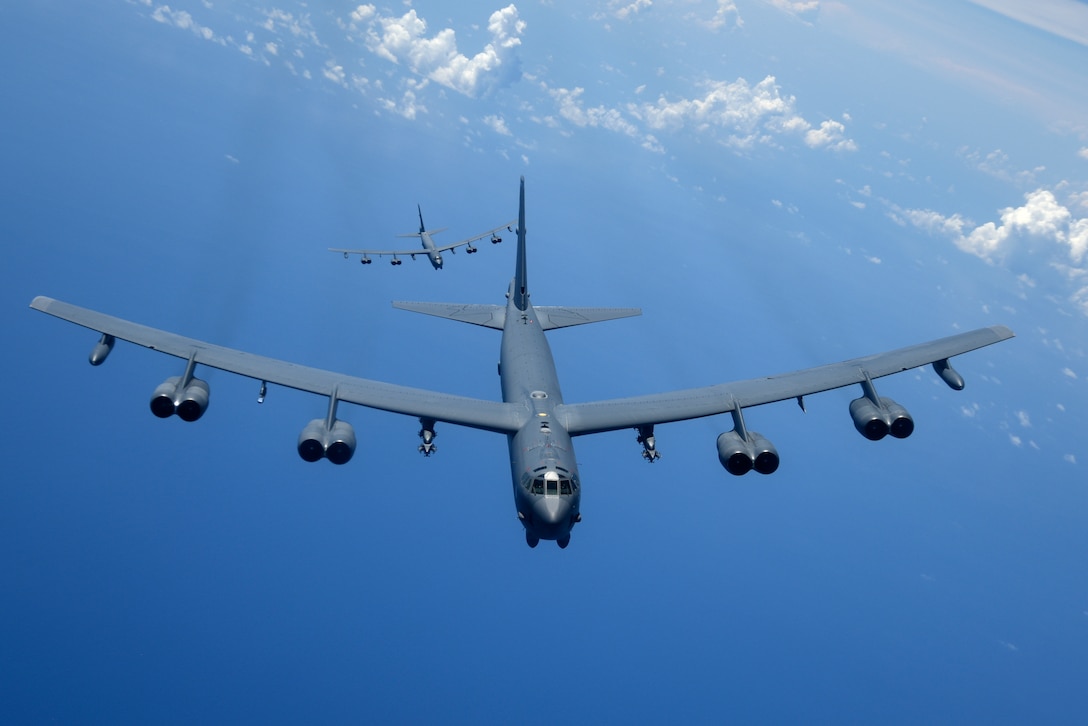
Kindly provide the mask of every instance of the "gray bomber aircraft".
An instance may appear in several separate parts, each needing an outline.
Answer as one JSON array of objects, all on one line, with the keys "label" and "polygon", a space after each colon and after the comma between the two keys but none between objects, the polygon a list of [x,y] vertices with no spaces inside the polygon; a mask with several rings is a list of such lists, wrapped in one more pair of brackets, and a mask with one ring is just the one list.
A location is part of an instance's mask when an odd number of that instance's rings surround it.
[{"label": "gray bomber aircraft", "polygon": [[492,244],[501,243],[502,239],[496,234],[504,229],[510,231],[514,220],[474,236],[449,245],[437,246],[431,236],[446,229],[427,230],[423,221],[421,207],[417,206],[420,224],[419,232],[396,235],[400,237],[414,237],[420,239],[422,248],[403,250],[365,250],[329,248],[330,251],[342,253],[347,260],[352,254],[361,255],[360,262],[365,265],[372,263],[371,254],[378,257],[391,256],[391,265],[398,266],[403,262],[401,257],[407,256],[414,260],[418,254],[425,254],[435,270],[443,269],[442,253],[448,251],[454,254],[457,247],[466,246],[466,254],[474,254],[479,250],[472,244],[488,236]]},{"label": "gray bomber aircraft", "polygon": [[327,415],[307,423],[298,438],[298,454],[309,463],[325,458],[337,465],[350,461],[357,443],[352,426],[337,416],[341,401],[419,418],[420,453],[433,454],[436,421],[500,433],[507,436],[516,513],[531,548],[543,538],[567,547],[573,526],[579,522],[582,487],[571,437],[633,427],[647,462],[659,458],[653,428],[658,424],[730,412],[734,427],[717,437],[718,460],[733,475],[773,473],[779,466],[779,455],[768,439],[745,426],[743,409],[794,398],[803,406],[806,395],[857,384],[862,394],[848,406],[854,425],[869,440],[909,437],[915,427],[908,411],[894,401],[876,394],[875,379],[929,364],[950,388],[962,390],[965,381],[949,364],[950,357],[1011,338],[1014,333],[1004,326],[993,326],[887,352],[775,376],[627,398],[576,403],[564,402],[545,331],[641,314],[640,309],[534,306],[530,300],[527,271],[524,183],[521,179],[515,275],[508,288],[506,305],[393,302],[395,307],[502,330],[500,357],[502,402],[456,396],[365,379],[254,355],[166,332],[44,297],[35,297],[30,307],[102,333],[89,356],[92,366],[103,363],[118,338],[186,360],[182,375],[169,378],[154,391],[149,405],[155,416],[197,421],[208,407],[209,387],[194,375],[198,366],[217,368],[262,381],[258,401],[263,400],[268,382],[328,397]]}]

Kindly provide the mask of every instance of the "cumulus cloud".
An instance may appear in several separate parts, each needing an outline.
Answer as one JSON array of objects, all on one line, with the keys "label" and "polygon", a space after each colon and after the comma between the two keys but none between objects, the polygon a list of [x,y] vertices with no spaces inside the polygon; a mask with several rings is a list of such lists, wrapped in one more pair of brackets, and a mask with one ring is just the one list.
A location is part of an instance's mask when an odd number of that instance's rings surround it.
[{"label": "cumulus cloud", "polygon": [[[892,218],[903,224],[909,223],[930,233],[948,237],[962,250],[993,263],[1004,261],[1011,253],[1023,248],[1033,252],[1041,252],[1051,268],[1061,273],[1074,288],[1068,300],[1088,316],[1088,269],[1079,266],[1088,259],[1088,218],[1077,218],[1071,210],[1057,199],[1052,191],[1040,188],[1025,195],[1025,204],[1000,210],[998,220],[975,225],[959,214],[945,215],[932,210],[905,209],[893,208]],[[1058,254],[1046,257],[1048,246]]]},{"label": "cumulus cloud", "polygon": [[760,143],[770,143],[775,136],[783,134],[801,134],[809,148],[829,148],[846,151],[857,147],[853,141],[845,137],[845,127],[837,121],[825,121],[817,130],[795,111],[795,97],[782,95],[774,76],[768,76],[752,86],[744,77],[732,82],[708,81],[703,96],[687,99],[670,99],[662,95],[654,103],[628,104],[628,112],[654,130],[675,130],[690,128],[698,132],[721,130],[725,133],[724,144],[736,148],[749,148]]},{"label": "cumulus cloud", "polygon": [[1088,160],[1088,147],[1082,147],[1078,152],[1078,156],[1083,159]]},{"label": "cumulus cloud", "polygon": [[901,215],[916,226],[931,232],[949,235],[960,249],[991,261],[1017,240],[1027,238],[1049,240],[1063,248],[1069,260],[1075,264],[1080,263],[1088,253],[1088,218],[1076,219],[1068,208],[1059,202],[1051,191],[1044,188],[1025,194],[1025,204],[1001,210],[999,222],[990,221],[974,227],[959,214],[946,216],[932,210],[898,210]]},{"label": "cumulus cloud", "polygon": [[828,120],[821,123],[820,127],[808,130],[804,138],[805,144],[811,148],[827,148],[838,151],[853,151],[857,149],[856,143],[851,139],[845,138],[845,126],[840,122]]},{"label": "cumulus cloud", "polygon": [[717,30],[723,27],[731,26],[738,28],[743,27],[743,21],[736,6],[734,0],[718,0],[715,15],[710,20],[702,23],[711,30]]},{"label": "cumulus cloud", "polygon": [[526,26],[519,16],[516,7],[512,4],[491,14],[488,24],[491,40],[482,51],[470,58],[458,51],[455,31],[446,27],[428,38],[426,22],[412,9],[400,17],[381,16],[370,6],[360,6],[351,15],[353,23],[367,22],[366,47],[373,53],[394,63],[403,64],[413,72],[469,97],[477,97],[504,83],[515,80],[521,76],[516,51]]},{"label": "cumulus cloud", "polygon": [[578,87],[572,89],[559,88],[555,89],[549,89],[549,93],[558,105],[558,113],[563,118],[579,127],[597,127],[634,137],[638,135],[638,130],[636,126],[624,118],[623,114],[616,109],[610,109],[600,105],[587,108],[582,102],[584,88]]}]

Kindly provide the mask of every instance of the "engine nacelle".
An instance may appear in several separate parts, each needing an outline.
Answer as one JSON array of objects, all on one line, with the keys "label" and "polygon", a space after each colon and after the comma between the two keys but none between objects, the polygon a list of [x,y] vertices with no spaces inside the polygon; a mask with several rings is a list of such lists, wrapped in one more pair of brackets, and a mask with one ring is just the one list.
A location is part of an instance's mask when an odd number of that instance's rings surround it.
[{"label": "engine nacelle", "polygon": [[353,456],[356,446],[356,437],[352,426],[348,422],[336,420],[331,429],[327,429],[325,419],[313,419],[301,432],[297,447],[300,457],[307,462],[314,462],[326,457],[331,463],[339,465],[346,464]]},{"label": "engine nacelle", "polygon": [[880,407],[866,396],[851,401],[849,410],[856,429],[866,438],[873,441],[883,439],[888,433],[897,438],[907,438],[914,431],[914,422],[908,411],[902,406],[890,398],[879,397]]},{"label": "engine nacelle", "polygon": [[190,422],[198,420],[207,409],[210,398],[210,389],[207,382],[193,377],[185,388],[179,387],[183,377],[175,376],[167,379],[155,389],[150,401],[150,408],[153,414],[160,418],[168,418],[176,413],[183,420]]},{"label": "engine nacelle", "polygon": [[755,432],[749,432],[746,440],[736,430],[722,433],[717,440],[718,457],[723,467],[730,473],[736,476],[741,476],[754,469],[761,474],[770,474],[777,470],[780,460],[777,451],[768,439]]},{"label": "engine nacelle", "polygon": [[198,420],[206,411],[210,398],[210,388],[205,381],[193,378],[178,400],[176,410],[178,417],[185,421],[190,422]]}]

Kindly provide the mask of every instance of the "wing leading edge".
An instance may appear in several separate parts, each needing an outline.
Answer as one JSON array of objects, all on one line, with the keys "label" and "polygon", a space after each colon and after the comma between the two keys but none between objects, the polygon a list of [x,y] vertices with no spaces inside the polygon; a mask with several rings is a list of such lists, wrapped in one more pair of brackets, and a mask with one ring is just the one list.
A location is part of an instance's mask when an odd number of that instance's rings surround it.
[{"label": "wing leading edge", "polygon": [[1012,338],[1014,333],[1006,326],[993,326],[891,351],[780,375],[636,397],[559,405],[556,412],[571,436],[698,418],[813,394],[864,382],[933,363],[946,362],[948,358]]},{"label": "wing leading edge", "polygon": [[295,364],[216,345],[142,325],[39,295],[31,302],[30,307],[95,331],[188,361],[262,381],[372,408],[501,433],[518,431],[529,415],[522,405],[445,394],[366,379]]}]

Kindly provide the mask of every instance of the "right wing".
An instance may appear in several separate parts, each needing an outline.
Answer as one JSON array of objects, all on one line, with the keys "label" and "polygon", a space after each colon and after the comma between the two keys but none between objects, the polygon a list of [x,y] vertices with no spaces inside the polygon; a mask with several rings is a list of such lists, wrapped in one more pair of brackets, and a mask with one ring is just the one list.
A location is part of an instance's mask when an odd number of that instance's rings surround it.
[{"label": "right wing", "polygon": [[513,225],[517,224],[517,220],[511,221],[488,230],[472,237],[464,239],[453,244],[436,247],[437,252],[442,252],[454,249],[458,247],[465,246],[489,236],[494,244],[502,241],[495,234],[504,230],[513,233]]},{"label": "right wing", "polygon": [[[572,436],[698,418],[789,399],[793,399],[890,375],[928,364],[947,364],[948,358],[1011,338],[1015,334],[1005,326],[993,326],[891,351],[780,375],[635,397],[559,405],[556,412]],[[946,381],[955,387],[963,387],[954,372]]]},{"label": "right wing", "polygon": [[516,432],[529,417],[525,407],[520,405],[451,395],[376,381],[299,365],[215,345],[146,326],[45,297],[39,296],[31,302],[30,307],[95,331],[188,361],[270,383],[376,409],[502,433]]}]

